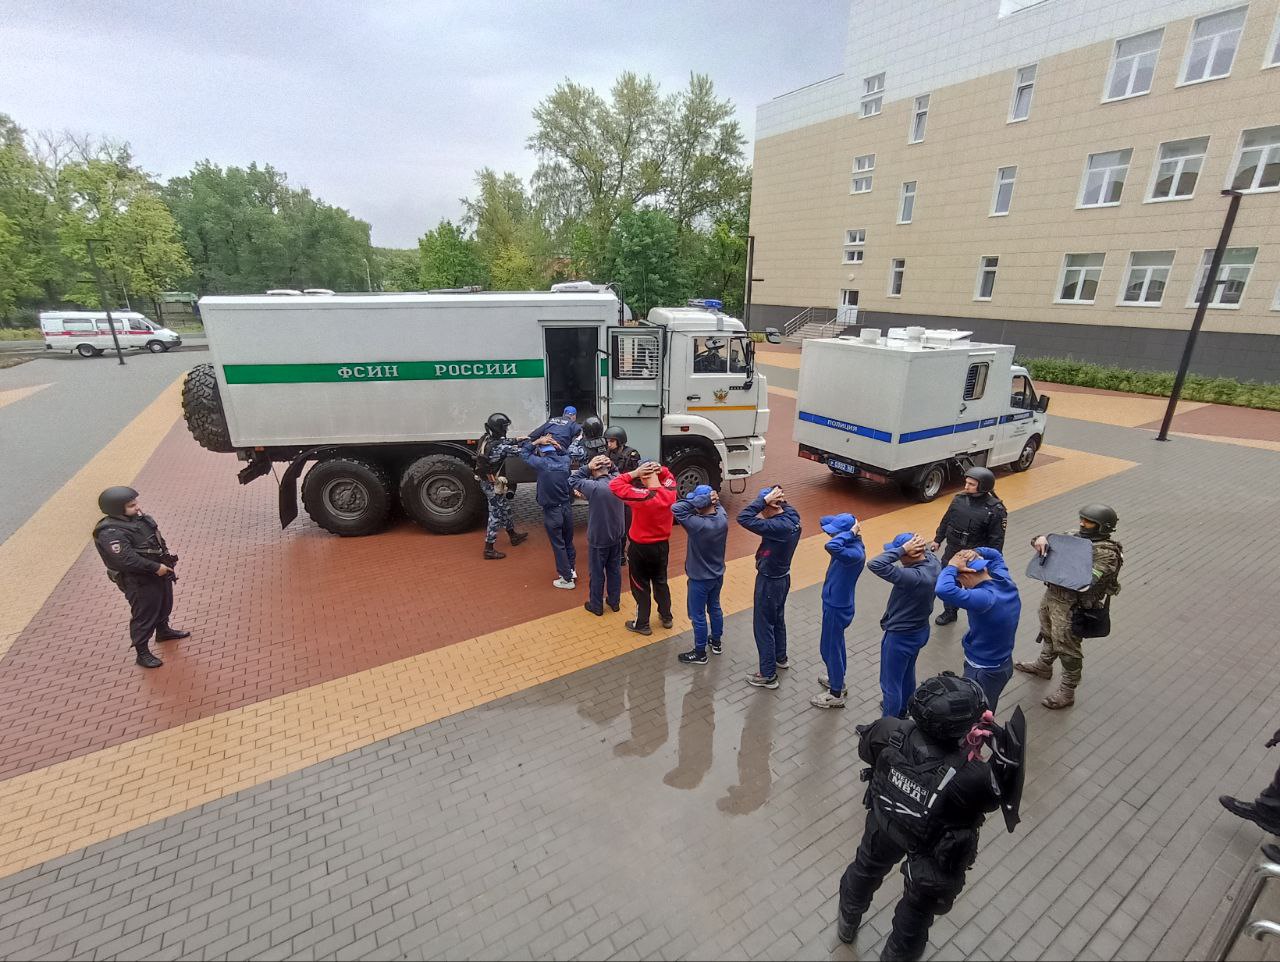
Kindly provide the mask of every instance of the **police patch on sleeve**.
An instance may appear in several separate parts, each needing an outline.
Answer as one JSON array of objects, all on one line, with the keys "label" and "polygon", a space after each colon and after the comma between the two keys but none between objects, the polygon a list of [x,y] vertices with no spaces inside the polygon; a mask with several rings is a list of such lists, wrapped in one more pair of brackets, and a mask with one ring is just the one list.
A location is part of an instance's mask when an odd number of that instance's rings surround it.
[{"label": "police patch on sleeve", "polygon": [[121,554],[123,547],[123,542],[119,541],[111,541],[108,546],[110,550],[113,554]]}]

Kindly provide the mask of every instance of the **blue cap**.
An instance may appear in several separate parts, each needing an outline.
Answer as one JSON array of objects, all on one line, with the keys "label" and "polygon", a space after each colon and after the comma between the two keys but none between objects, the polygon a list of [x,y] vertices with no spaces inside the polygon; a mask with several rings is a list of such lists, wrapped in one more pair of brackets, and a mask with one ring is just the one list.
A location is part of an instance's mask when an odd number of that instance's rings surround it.
[{"label": "blue cap", "polygon": [[543,445],[538,448],[538,452],[541,454],[547,454],[554,453],[558,450],[555,445]]},{"label": "blue cap", "polygon": [[913,533],[900,533],[894,537],[892,541],[884,544],[884,550],[889,551],[899,548],[912,539]]},{"label": "blue cap", "polygon": [[685,500],[689,502],[698,510],[702,510],[711,505],[711,498],[714,489],[708,485],[699,485],[686,496]]},{"label": "blue cap", "polygon": [[758,497],[763,498],[773,491],[776,485],[770,485],[761,489],[759,493]]},{"label": "blue cap", "polygon": [[576,416],[577,410],[575,406],[569,405],[563,409],[563,415],[568,416]]},{"label": "blue cap", "polygon": [[820,525],[823,531],[830,535],[836,535],[851,531],[857,521],[856,517],[848,512],[836,515],[824,516],[820,519]]},{"label": "blue cap", "polygon": [[966,566],[969,571],[976,572],[980,572],[986,569],[990,562],[986,559],[979,558],[966,563]]}]

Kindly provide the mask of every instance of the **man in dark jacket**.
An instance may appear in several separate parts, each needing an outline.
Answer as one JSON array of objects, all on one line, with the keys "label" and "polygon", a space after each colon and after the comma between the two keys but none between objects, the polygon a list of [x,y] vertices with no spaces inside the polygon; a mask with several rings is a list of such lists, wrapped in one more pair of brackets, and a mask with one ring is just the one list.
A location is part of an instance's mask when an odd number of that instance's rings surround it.
[{"label": "man in dark jacket", "polygon": [[801,536],[801,521],[798,512],[787,503],[785,493],[779,485],[763,488],[754,500],[740,511],[737,520],[740,525],[762,538],[755,555],[757,573],[754,594],[753,630],[759,656],[759,670],[747,679],[751,686],[778,689],[777,669],[788,669],[785,605],[790,587],[790,564]]},{"label": "man in dark jacket", "polygon": [[555,445],[553,437],[544,435],[534,440],[521,442],[521,458],[533,468],[537,475],[536,500],[543,511],[545,527],[553,549],[558,578],[552,583],[554,587],[568,590],[576,587],[576,552],[573,542],[572,494],[569,482],[570,466],[569,456]]},{"label": "man in dark jacket", "polygon": [[713,654],[722,654],[723,615],[720,598],[725,569],[725,555],[728,532],[728,519],[716,492],[708,485],[699,485],[686,498],[672,504],[673,519],[685,529],[687,536],[685,567],[687,579],[687,611],[693,626],[694,650],[678,655],[678,660],[685,664],[706,664],[708,643]]},{"label": "man in dark jacket", "polygon": [[173,602],[174,567],[178,559],[169,550],[153,518],[141,512],[138,502],[138,491],[126,486],[116,486],[104,490],[97,501],[104,515],[92,531],[95,546],[108,571],[108,576],[126,596],[131,609],[130,636],[136,655],[136,663],[145,668],[158,668],[164,663],[150,651],[149,643],[153,635],[161,642],[189,637],[189,632],[172,628],[169,623]]},{"label": "man in dark jacket", "polygon": [[981,719],[987,708],[981,689],[974,682],[947,673],[924,682],[908,702],[909,720],[882,718],[868,726],[859,726],[859,755],[870,767],[869,787],[863,800],[868,809],[865,829],[854,861],[849,865],[840,882],[838,938],[851,944],[875,893],[890,870],[903,859],[904,892],[895,910],[891,931],[880,957],[884,960],[920,960],[926,947],[929,929],[936,916],[946,914],[964,887],[966,871],[975,861],[980,828],[987,814],[1000,807],[1000,796],[990,765],[979,757],[972,759],[964,738]]},{"label": "man in dark jacket", "polygon": [[881,646],[880,683],[882,694],[882,712],[885,717],[905,717],[908,699],[916,689],[915,666],[919,652],[928,643],[936,582],[941,569],[941,562],[920,537],[912,533],[901,533],[884,546],[885,551],[867,564],[871,572],[893,585],[885,612],[879,625],[884,632]]},{"label": "man in dark jacket", "polygon": [[[990,547],[1002,552],[1007,523],[1007,509],[994,492],[995,476],[988,468],[974,466],[965,471],[965,489],[955,496],[940,522],[933,541],[929,546],[930,550],[941,555],[942,564],[946,565],[957,551],[979,547]],[[956,608],[944,602],[944,608],[934,623],[940,626],[955,622],[958,616]]]},{"label": "man in dark jacket", "polygon": [[589,581],[589,595],[584,607],[594,615],[602,616],[605,602],[615,612],[619,611],[620,605],[622,548],[625,537],[625,515],[623,503],[612,493],[609,486],[614,473],[609,458],[602,453],[571,477],[570,482],[575,493],[589,503],[588,533]]}]

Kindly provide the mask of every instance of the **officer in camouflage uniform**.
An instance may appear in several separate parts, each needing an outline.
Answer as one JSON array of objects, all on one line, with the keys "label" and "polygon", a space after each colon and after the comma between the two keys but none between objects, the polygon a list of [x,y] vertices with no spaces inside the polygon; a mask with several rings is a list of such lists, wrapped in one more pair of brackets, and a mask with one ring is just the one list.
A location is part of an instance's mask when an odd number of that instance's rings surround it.
[{"label": "officer in camouflage uniform", "polygon": [[[1091,541],[1093,550],[1092,584],[1079,592],[1048,583],[1039,609],[1042,649],[1036,662],[1015,662],[1016,670],[1045,679],[1052,679],[1054,660],[1061,660],[1063,670],[1058,690],[1042,700],[1042,704],[1051,710],[1062,709],[1074,704],[1076,688],[1080,681],[1083,662],[1082,638],[1073,633],[1072,608],[1094,609],[1104,607],[1108,598],[1120,592],[1118,577],[1123,561],[1122,546],[1111,538],[1119,519],[1113,508],[1103,504],[1089,504],[1079,511],[1080,528],[1073,534]],[[1042,535],[1032,540],[1032,546],[1043,555],[1048,546],[1047,538]]]},{"label": "officer in camouflage uniform", "polygon": [[520,454],[518,442],[506,437],[511,421],[505,414],[495,413],[486,420],[485,433],[477,444],[476,463],[476,475],[488,504],[488,516],[485,540],[484,557],[487,561],[505,559],[505,554],[496,550],[496,540],[500,529],[508,531],[512,547],[518,545],[528,538],[528,533],[516,531],[507,496],[508,484],[501,472],[507,456]]}]

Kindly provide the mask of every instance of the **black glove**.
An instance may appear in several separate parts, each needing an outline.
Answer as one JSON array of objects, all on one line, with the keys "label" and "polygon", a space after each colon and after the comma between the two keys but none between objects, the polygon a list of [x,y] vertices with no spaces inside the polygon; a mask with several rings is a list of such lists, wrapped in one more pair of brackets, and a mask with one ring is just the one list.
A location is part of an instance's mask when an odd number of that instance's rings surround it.
[{"label": "black glove", "polygon": [[1280,744],[1280,730],[1277,730],[1270,739],[1266,742],[1264,747],[1269,748],[1275,747],[1278,744]]}]

